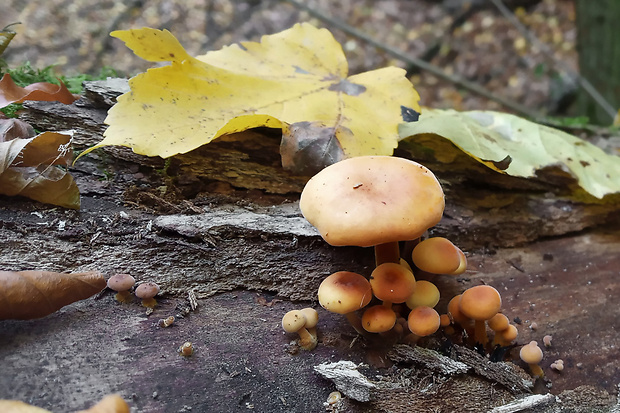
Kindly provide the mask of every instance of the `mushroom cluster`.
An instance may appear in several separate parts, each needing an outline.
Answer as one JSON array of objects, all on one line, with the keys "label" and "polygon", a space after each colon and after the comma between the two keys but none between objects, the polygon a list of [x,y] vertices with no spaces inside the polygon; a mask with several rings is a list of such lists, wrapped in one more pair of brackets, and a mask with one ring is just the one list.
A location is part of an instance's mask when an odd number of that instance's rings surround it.
[{"label": "mushroom cluster", "polygon": [[[116,300],[122,303],[126,303],[131,302],[133,298],[131,294],[131,290],[135,284],[135,278],[129,274],[123,273],[118,273],[110,277],[107,282],[107,287],[116,292],[115,297]],[[149,308],[153,308],[157,303],[154,297],[159,293],[160,289],[156,283],[152,282],[141,283],[135,290],[134,293],[138,298],[142,300],[142,305]]]},{"label": "mushroom cluster", "polygon": [[[441,220],[445,204],[444,193],[438,180],[429,169],[411,160],[389,156],[361,156],[347,159],[328,166],[309,180],[301,194],[300,207],[303,216],[316,227],[325,241],[334,246],[374,247],[375,266],[372,272],[366,276],[348,271],[339,271],[327,277],[319,286],[318,297],[320,305],[328,311],[345,315],[355,330],[360,334],[395,332],[405,342],[416,343],[420,338],[434,334],[442,327],[445,334],[460,334],[484,346],[506,346],[516,338],[516,330],[501,313],[501,298],[496,289],[486,285],[475,286],[452,299],[445,314],[439,314],[435,308],[440,300],[440,291],[432,281],[435,275],[461,275],[467,268],[467,256],[448,239],[443,237],[425,237],[426,232]],[[487,327],[495,332],[494,342],[490,344]],[[401,255],[401,244],[414,247],[403,250],[412,252]]]},{"label": "mushroom cluster", "polygon": [[317,345],[318,341],[316,327],[318,323],[318,313],[313,308],[305,308],[301,310],[291,310],[284,315],[282,319],[282,326],[285,332],[290,333],[296,333],[299,335],[299,339],[298,343],[300,347],[306,350],[313,350]]}]

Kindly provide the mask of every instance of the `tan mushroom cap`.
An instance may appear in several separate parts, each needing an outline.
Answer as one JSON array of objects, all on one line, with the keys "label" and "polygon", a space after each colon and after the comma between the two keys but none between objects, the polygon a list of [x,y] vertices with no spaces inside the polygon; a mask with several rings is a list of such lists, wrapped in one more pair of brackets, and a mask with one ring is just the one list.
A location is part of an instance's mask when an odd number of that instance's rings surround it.
[{"label": "tan mushroom cap", "polygon": [[135,294],[136,296],[144,300],[146,299],[150,299],[154,297],[159,293],[160,289],[156,283],[152,282],[148,282],[140,284],[136,289]]},{"label": "tan mushroom cap", "polygon": [[418,163],[402,158],[387,156],[361,156],[347,159],[327,167],[308,181],[301,195],[300,208],[305,218],[318,229],[325,241],[334,246],[351,245],[365,247],[391,242],[418,238],[429,228],[437,224],[441,219],[444,208],[444,194],[438,181],[431,171]]},{"label": "tan mushroom cap", "polygon": [[434,308],[437,305],[440,299],[440,291],[434,284],[426,280],[416,281],[416,286],[414,291],[406,301],[407,307],[411,309],[422,306]]},{"label": "tan mushroom cap", "polygon": [[414,308],[409,314],[408,319],[408,326],[411,332],[416,335],[422,337],[433,334],[440,328],[440,315],[432,308],[424,306]]},{"label": "tan mushroom cap", "polygon": [[528,344],[523,346],[520,351],[520,358],[525,362],[529,364],[536,364],[540,362],[543,357],[543,353],[536,341],[532,341]]},{"label": "tan mushroom cap", "polygon": [[414,275],[405,267],[399,264],[393,263],[384,263],[375,268],[371,274],[370,279],[370,283],[374,296],[380,300],[395,303],[403,303],[414,293],[416,286],[416,281]]},{"label": "tan mushroom cap", "polygon": [[362,316],[362,325],[365,330],[369,332],[378,333],[389,331],[394,327],[397,318],[395,313],[392,309],[380,304],[369,307],[365,310]]},{"label": "tan mushroom cap", "polygon": [[371,285],[365,277],[357,273],[345,271],[341,271],[332,274],[325,279],[320,285],[318,291],[318,299],[322,307],[331,312],[342,314],[350,313],[367,306],[372,297]]},{"label": "tan mushroom cap", "polygon": [[433,237],[424,240],[414,247],[412,254],[412,260],[415,265],[423,271],[435,274],[453,274],[461,265],[461,254],[458,248],[449,240],[443,237]]},{"label": "tan mushroom cap", "polygon": [[135,279],[131,275],[123,273],[119,273],[112,276],[108,279],[107,284],[108,288],[118,292],[130,290],[132,286],[133,287],[135,283]]},{"label": "tan mushroom cap", "polygon": [[488,285],[479,285],[467,289],[461,296],[459,303],[459,309],[463,315],[474,320],[488,320],[497,314],[501,307],[501,297],[498,291],[494,288]]},{"label": "tan mushroom cap", "polygon": [[282,326],[284,330],[289,333],[296,332],[305,327],[307,322],[305,315],[299,310],[291,310],[284,315],[282,319]]},{"label": "tan mushroom cap", "polygon": [[509,322],[508,317],[501,313],[498,313],[490,319],[488,321],[488,326],[493,330],[497,332],[499,332],[505,330],[509,327]]},{"label": "tan mushroom cap", "polygon": [[515,340],[518,336],[518,330],[515,325],[510,324],[506,329],[500,332],[497,333],[501,335],[501,338],[504,342],[509,343]]},{"label": "tan mushroom cap", "polygon": [[316,327],[318,323],[319,319],[318,314],[316,310],[308,307],[309,308],[304,308],[300,310],[299,310],[303,315],[305,317],[306,321],[305,327],[309,329]]}]

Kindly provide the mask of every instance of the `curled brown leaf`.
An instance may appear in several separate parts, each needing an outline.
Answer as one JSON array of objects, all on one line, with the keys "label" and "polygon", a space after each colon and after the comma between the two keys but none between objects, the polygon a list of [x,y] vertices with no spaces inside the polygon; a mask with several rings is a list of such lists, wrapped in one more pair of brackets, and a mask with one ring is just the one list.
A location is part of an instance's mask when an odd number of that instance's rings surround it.
[{"label": "curled brown leaf", "polygon": [[77,98],[67,88],[62,81],[60,85],[44,82],[34,83],[23,88],[14,83],[14,82],[9,74],[5,74],[0,81],[0,108],[13,103],[21,103],[27,100],[44,101],[57,101],[66,104],[72,104]]},{"label": "curled brown leaf", "polygon": [[101,291],[106,285],[105,278],[98,272],[72,273],[62,273],[43,271],[0,271],[0,319],[31,319],[43,317],[52,313],[69,304],[89,297]]}]

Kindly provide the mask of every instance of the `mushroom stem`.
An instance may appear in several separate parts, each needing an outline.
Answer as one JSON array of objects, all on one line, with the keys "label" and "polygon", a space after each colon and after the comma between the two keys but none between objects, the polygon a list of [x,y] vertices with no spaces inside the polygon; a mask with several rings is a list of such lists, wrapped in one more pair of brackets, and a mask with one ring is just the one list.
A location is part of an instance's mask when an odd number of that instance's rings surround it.
[{"label": "mushroom stem", "polygon": [[310,350],[314,349],[317,345],[318,341],[316,336],[312,335],[305,327],[303,327],[297,331],[300,337],[299,344],[303,349]]},{"label": "mushroom stem", "polygon": [[476,342],[477,342],[481,343],[484,347],[488,342],[488,337],[486,331],[486,324],[485,320],[475,320],[475,328],[474,335]]},{"label": "mushroom stem", "polygon": [[385,263],[393,263],[400,264],[400,250],[398,242],[389,242],[386,243],[375,245],[375,265],[378,266]]},{"label": "mushroom stem", "polygon": [[345,316],[351,325],[356,331],[358,334],[362,335],[366,335],[366,331],[364,329],[362,325],[361,319],[354,313],[356,312],[349,312],[351,313],[346,313]]},{"label": "mushroom stem", "polygon": [[535,364],[529,363],[528,365],[533,376],[538,378],[542,378],[544,377],[544,373],[541,367],[537,364]]}]

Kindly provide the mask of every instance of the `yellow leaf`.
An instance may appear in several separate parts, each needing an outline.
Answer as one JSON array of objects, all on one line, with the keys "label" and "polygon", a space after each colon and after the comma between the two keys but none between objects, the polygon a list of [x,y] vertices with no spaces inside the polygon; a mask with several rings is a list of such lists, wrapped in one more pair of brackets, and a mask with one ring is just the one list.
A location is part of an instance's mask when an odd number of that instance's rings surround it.
[{"label": "yellow leaf", "polygon": [[306,24],[297,24],[292,28],[270,36],[263,36],[260,43],[246,42],[193,58],[189,56],[169,32],[147,29],[113,32],[113,36],[120,38],[139,56],[152,61],[170,60],[170,65],[149,70],[129,80],[131,91],[119,97],[118,102],[109,112],[106,122],[110,125],[101,142],[91,149],[107,145],[129,146],[138,154],[167,157],[190,151],[222,135],[262,126],[277,128],[299,122],[312,122],[326,128],[332,128],[345,157],[374,154],[389,155],[397,145],[398,135],[397,127],[405,110],[419,111],[418,96],[402,69],[390,67],[348,77],[348,65],[341,47],[329,31]]},{"label": "yellow leaf", "polygon": [[[402,138],[415,140],[419,137],[425,141],[425,145],[433,146],[433,140],[448,139],[464,152],[493,170],[517,177],[544,179],[545,174],[571,178],[585,191],[599,199],[608,194],[620,193],[620,157],[609,155],[599,148],[585,141],[562,131],[532,122],[509,114],[490,111],[481,111],[459,112],[452,110],[439,110],[425,109],[418,122],[401,124],[398,129]],[[437,154],[444,157],[450,154]]]}]

